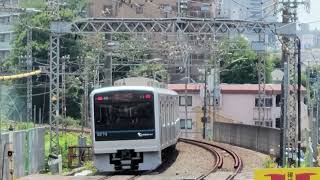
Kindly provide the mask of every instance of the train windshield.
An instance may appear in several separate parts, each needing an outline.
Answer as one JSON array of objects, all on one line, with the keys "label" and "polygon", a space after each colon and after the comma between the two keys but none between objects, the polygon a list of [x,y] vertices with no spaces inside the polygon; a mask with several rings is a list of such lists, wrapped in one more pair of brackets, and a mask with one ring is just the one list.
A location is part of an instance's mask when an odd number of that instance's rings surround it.
[{"label": "train windshield", "polygon": [[95,137],[96,141],[128,140],[137,139],[154,139],[155,135],[154,105],[153,95],[151,92],[137,91],[123,91],[118,92],[112,92],[100,94],[96,94],[94,98],[94,111],[95,133]]}]

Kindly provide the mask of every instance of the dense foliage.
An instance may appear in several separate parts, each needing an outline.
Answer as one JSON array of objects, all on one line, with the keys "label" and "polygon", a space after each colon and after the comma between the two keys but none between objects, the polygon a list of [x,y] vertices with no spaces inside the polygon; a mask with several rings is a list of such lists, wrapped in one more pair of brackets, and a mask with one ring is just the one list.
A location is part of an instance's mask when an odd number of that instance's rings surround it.
[{"label": "dense foliage", "polygon": [[[221,68],[221,83],[235,83],[242,84],[249,83],[254,84],[258,83],[258,72],[257,68],[258,60],[258,55],[252,50],[248,41],[243,37],[235,37],[237,38],[226,40],[222,40],[218,47],[217,57],[214,58],[214,60],[220,61]],[[273,69],[273,63],[271,57],[263,56],[263,58],[266,58],[266,81],[268,84],[271,80],[271,72]]]},{"label": "dense foliage", "polygon": [[[20,15],[14,27],[15,33],[15,38],[12,42],[12,50],[9,56],[3,64],[5,66],[13,73],[21,72],[26,70],[26,57],[28,48],[32,47],[33,66],[36,70],[40,66],[44,66],[48,68],[49,61],[50,34],[49,30],[51,21],[55,18],[48,10],[47,5],[41,0],[26,0],[21,3],[22,8],[31,8],[32,10]],[[43,73],[41,76],[33,77],[33,105],[40,109],[44,110],[44,119],[48,119],[48,106],[49,101],[48,97],[49,83],[49,77]],[[76,40],[78,37],[74,35],[65,35],[61,37],[60,44],[60,55],[70,55],[70,62],[77,63],[77,57],[84,56],[81,41]],[[82,15],[86,6],[87,0],[67,0],[66,5],[61,7],[60,12],[61,20],[70,21],[75,19]],[[26,79],[22,79],[20,80],[16,80],[10,83],[6,83],[15,91],[9,91],[7,94],[13,97],[21,97],[13,100],[16,105],[21,105],[21,102],[26,102]],[[27,40],[27,34],[32,30],[32,41],[28,43]],[[21,114],[25,114],[25,106],[21,106]],[[77,108],[72,114],[74,114],[80,110]],[[6,117],[9,119],[17,119],[13,117]],[[23,115],[21,116],[25,117],[27,116]]]}]

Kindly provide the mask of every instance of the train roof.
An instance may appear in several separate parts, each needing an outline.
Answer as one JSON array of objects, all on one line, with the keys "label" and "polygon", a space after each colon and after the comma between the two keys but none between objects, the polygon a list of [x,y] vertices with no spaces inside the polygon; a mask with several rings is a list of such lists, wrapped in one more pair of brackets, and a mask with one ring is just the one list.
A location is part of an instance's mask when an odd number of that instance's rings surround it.
[{"label": "train roof", "polygon": [[107,87],[96,89],[91,92],[91,96],[92,95],[99,93],[114,91],[134,90],[149,91],[155,92],[156,93],[172,95],[178,95],[177,92],[167,89],[162,88],[158,88],[147,86],[114,86],[112,87]]}]

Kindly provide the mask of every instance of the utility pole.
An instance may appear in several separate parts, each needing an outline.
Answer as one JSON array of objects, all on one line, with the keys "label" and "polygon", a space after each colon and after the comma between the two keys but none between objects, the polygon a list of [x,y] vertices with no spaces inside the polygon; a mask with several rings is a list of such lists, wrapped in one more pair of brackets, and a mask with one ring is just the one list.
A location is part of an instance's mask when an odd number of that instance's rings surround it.
[{"label": "utility pole", "polygon": [[214,108],[213,112],[212,129],[212,137],[214,137],[214,131],[215,121],[219,120],[218,119],[218,117],[220,102],[220,72],[221,64],[220,64],[222,57],[221,59],[222,53],[221,55],[219,51],[219,54],[213,54],[214,56],[214,63],[213,80],[214,80],[213,85],[213,110]]},{"label": "utility pole", "polygon": [[[50,70],[49,74],[50,80],[50,94],[49,98],[50,103],[49,108],[50,135],[50,151],[48,160],[48,164],[56,167],[53,173],[62,173],[62,158],[60,150],[59,141],[59,118],[61,109],[60,102],[60,71],[60,37],[63,32],[62,27],[61,29],[62,24],[60,14],[60,6],[63,0],[48,0],[48,9],[53,16],[55,17],[54,22],[51,22],[50,48]],[[57,170],[59,172],[54,172]]]},{"label": "utility pole", "polygon": [[184,55],[185,59],[185,76],[186,80],[185,81],[185,92],[184,96],[185,102],[184,100],[185,104],[185,137],[186,139],[188,135],[187,128],[188,112],[188,95],[187,97],[188,90],[188,86],[190,77],[189,72],[189,53],[187,53]]},{"label": "utility pole", "polygon": [[258,118],[259,124],[262,123],[262,126],[266,126],[265,108],[266,104],[266,94],[265,90],[266,78],[266,73],[265,54],[265,50],[266,52],[265,45],[265,34],[263,31],[265,30],[261,30],[262,32],[257,34],[258,36],[258,41],[252,42],[253,48],[257,53],[258,57],[257,69],[258,73],[258,84],[259,88],[258,93]]},{"label": "utility pole", "polygon": [[112,50],[113,46],[112,41],[112,35],[110,34],[106,34],[106,40],[108,47],[106,55],[105,53],[104,70],[104,87],[109,87],[113,85],[112,82]]},{"label": "utility pole", "polygon": [[[313,130],[313,139],[312,141],[314,153],[314,159],[315,157],[315,160],[318,155],[318,148],[317,148],[319,141],[319,108],[319,101],[320,96],[319,92],[320,84],[318,74],[317,74],[315,83],[316,83],[315,101],[316,107],[316,116],[313,122],[314,123]],[[319,72],[319,67],[317,62],[316,68],[316,72]]]},{"label": "utility pole", "polygon": [[[2,146],[2,129],[1,131],[2,127],[2,108],[0,108],[0,145]],[[1,175],[3,174],[2,169],[3,165],[2,161],[3,163],[3,158],[5,157],[1,156],[0,161],[0,177],[4,177]],[[2,84],[0,80],[0,105],[2,105]],[[1,146],[0,149],[0,154],[2,154],[2,148]],[[0,68],[0,70],[0,76],[2,73]]]},{"label": "utility pole", "polygon": [[[32,88],[33,90],[32,83],[32,77],[28,77],[27,80],[27,121],[30,122],[31,122],[32,118]],[[27,64],[27,71],[30,72],[32,71],[32,29],[30,28],[28,28],[27,35]]]},{"label": "utility pole", "polygon": [[89,64],[88,59],[85,58],[84,61],[84,77],[83,84],[84,82],[83,87],[84,89],[83,102],[84,100],[83,105],[83,114],[82,131],[82,135],[83,137],[84,127],[86,125],[88,121],[88,94],[89,96],[88,87],[89,80],[88,78],[89,68]]},{"label": "utility pole", "polygon": [[95,69],[94,80],[93,84],[94,88],[95,89],[100,87],[100,54],[101,56],[100,51],[101,53],[100,49],[96,51],[97,57],[96,55],[95,62]]},{"label": "utility pole", "polygon": [[[301,151],[300,153],[301,147],[301,43],[299,38],[297,36],[296,43],[297,43],[295,47],[297,48],[298,58],[298,90],[297,94],[298,98],[298,167],[300,167]],[[312,111],[312,119],[313,117],[313,110]],[[311,107],[313,108],[313,106]]]},{"label": "utility pole", "polygon": [[61,116],[64,118],[66,118],[66,75],[65,77],[66,69],[66,58],[64,57],[62,57],[62,70],[61,74],[62,73],[61,77],[62,83],[61,82],[62,87],[61,100],[61,111],[62,109]]},{"label": "utility pole", "polygon": [[[300,120],[297,113],[297,92],[296,94],[297,86],[297,59],[299,48],[296,43],[296,36],[283,35],[281,40],[282,42],[282,67],[284,68],[285,63],[287,63],[289,73],[284,76],[284,81],[282,84],[282,93],[281,118],[281,131],[280,154],[282,160],[281,164],[284,168],[286,162],[282,161],[285,159],[285,149],[288,147],[296,150],[296,147],[298,147],[298,168],[300,165],[300,152],[301,140],[296,135],[297,133],[296,127],[298,126],[298,135],[300,128]],[[308,6],[307,1],[287,0],[282,0],[281,2],[283,7],[282,10],[282,23],[287,24],[291,23],[295,25],[297,18],[297,9],[299,5],[303,4]],[[285,97],[285,86],[284,82],[288,82],[289,86],[287,90],[289,95]],[[287,109],[286,113],[285,111],[286,107]],[[286,128],[285,125],[289,125]]]},{"label": "utility pole", "polygon": [[202,122],[203,124],[203,133],[202,135],[204,140],[206,137],[206,132],[205,134],[206,129],[207,117],[207,67],[205,67],[205,82],[204,93],[204,97],[203,101],[204,99],[203,114]]}]

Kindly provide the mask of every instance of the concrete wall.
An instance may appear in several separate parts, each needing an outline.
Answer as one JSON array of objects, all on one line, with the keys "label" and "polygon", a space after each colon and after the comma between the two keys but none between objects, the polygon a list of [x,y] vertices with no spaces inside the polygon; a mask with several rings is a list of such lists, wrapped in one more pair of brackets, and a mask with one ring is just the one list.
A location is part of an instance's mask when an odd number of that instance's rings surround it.
[{"label": "concrete wall", "polygon": [[238,146],[268,154],[279,155],[280,137],[280,130],[271,128],[257,126],[253,126],[240,124],[236,124],[216,122],[215,121],[213,133],[214,131],[213,140],[215,141],[229,144]]},{"label": "concrete wall", "polygon": [[[14,159],[14,177],[20,177],[25,175],[37,173],[45,169],[45,128],[35,128],[33,129],[18,131],[13,132],[13,147],[14,155],[13,153]],[[3,133],[1,136],[2,140],[0,150],[1,150],[0,161],[0,178],[1,180],[1,172],[3,168],[4,171],[3,176],[3,180],[6,180],[8,177],[8,159],[6,151],[7,151],[7,144],[9,140],[9,133]],[[2,161],[4,167],[2,168]]]}]

